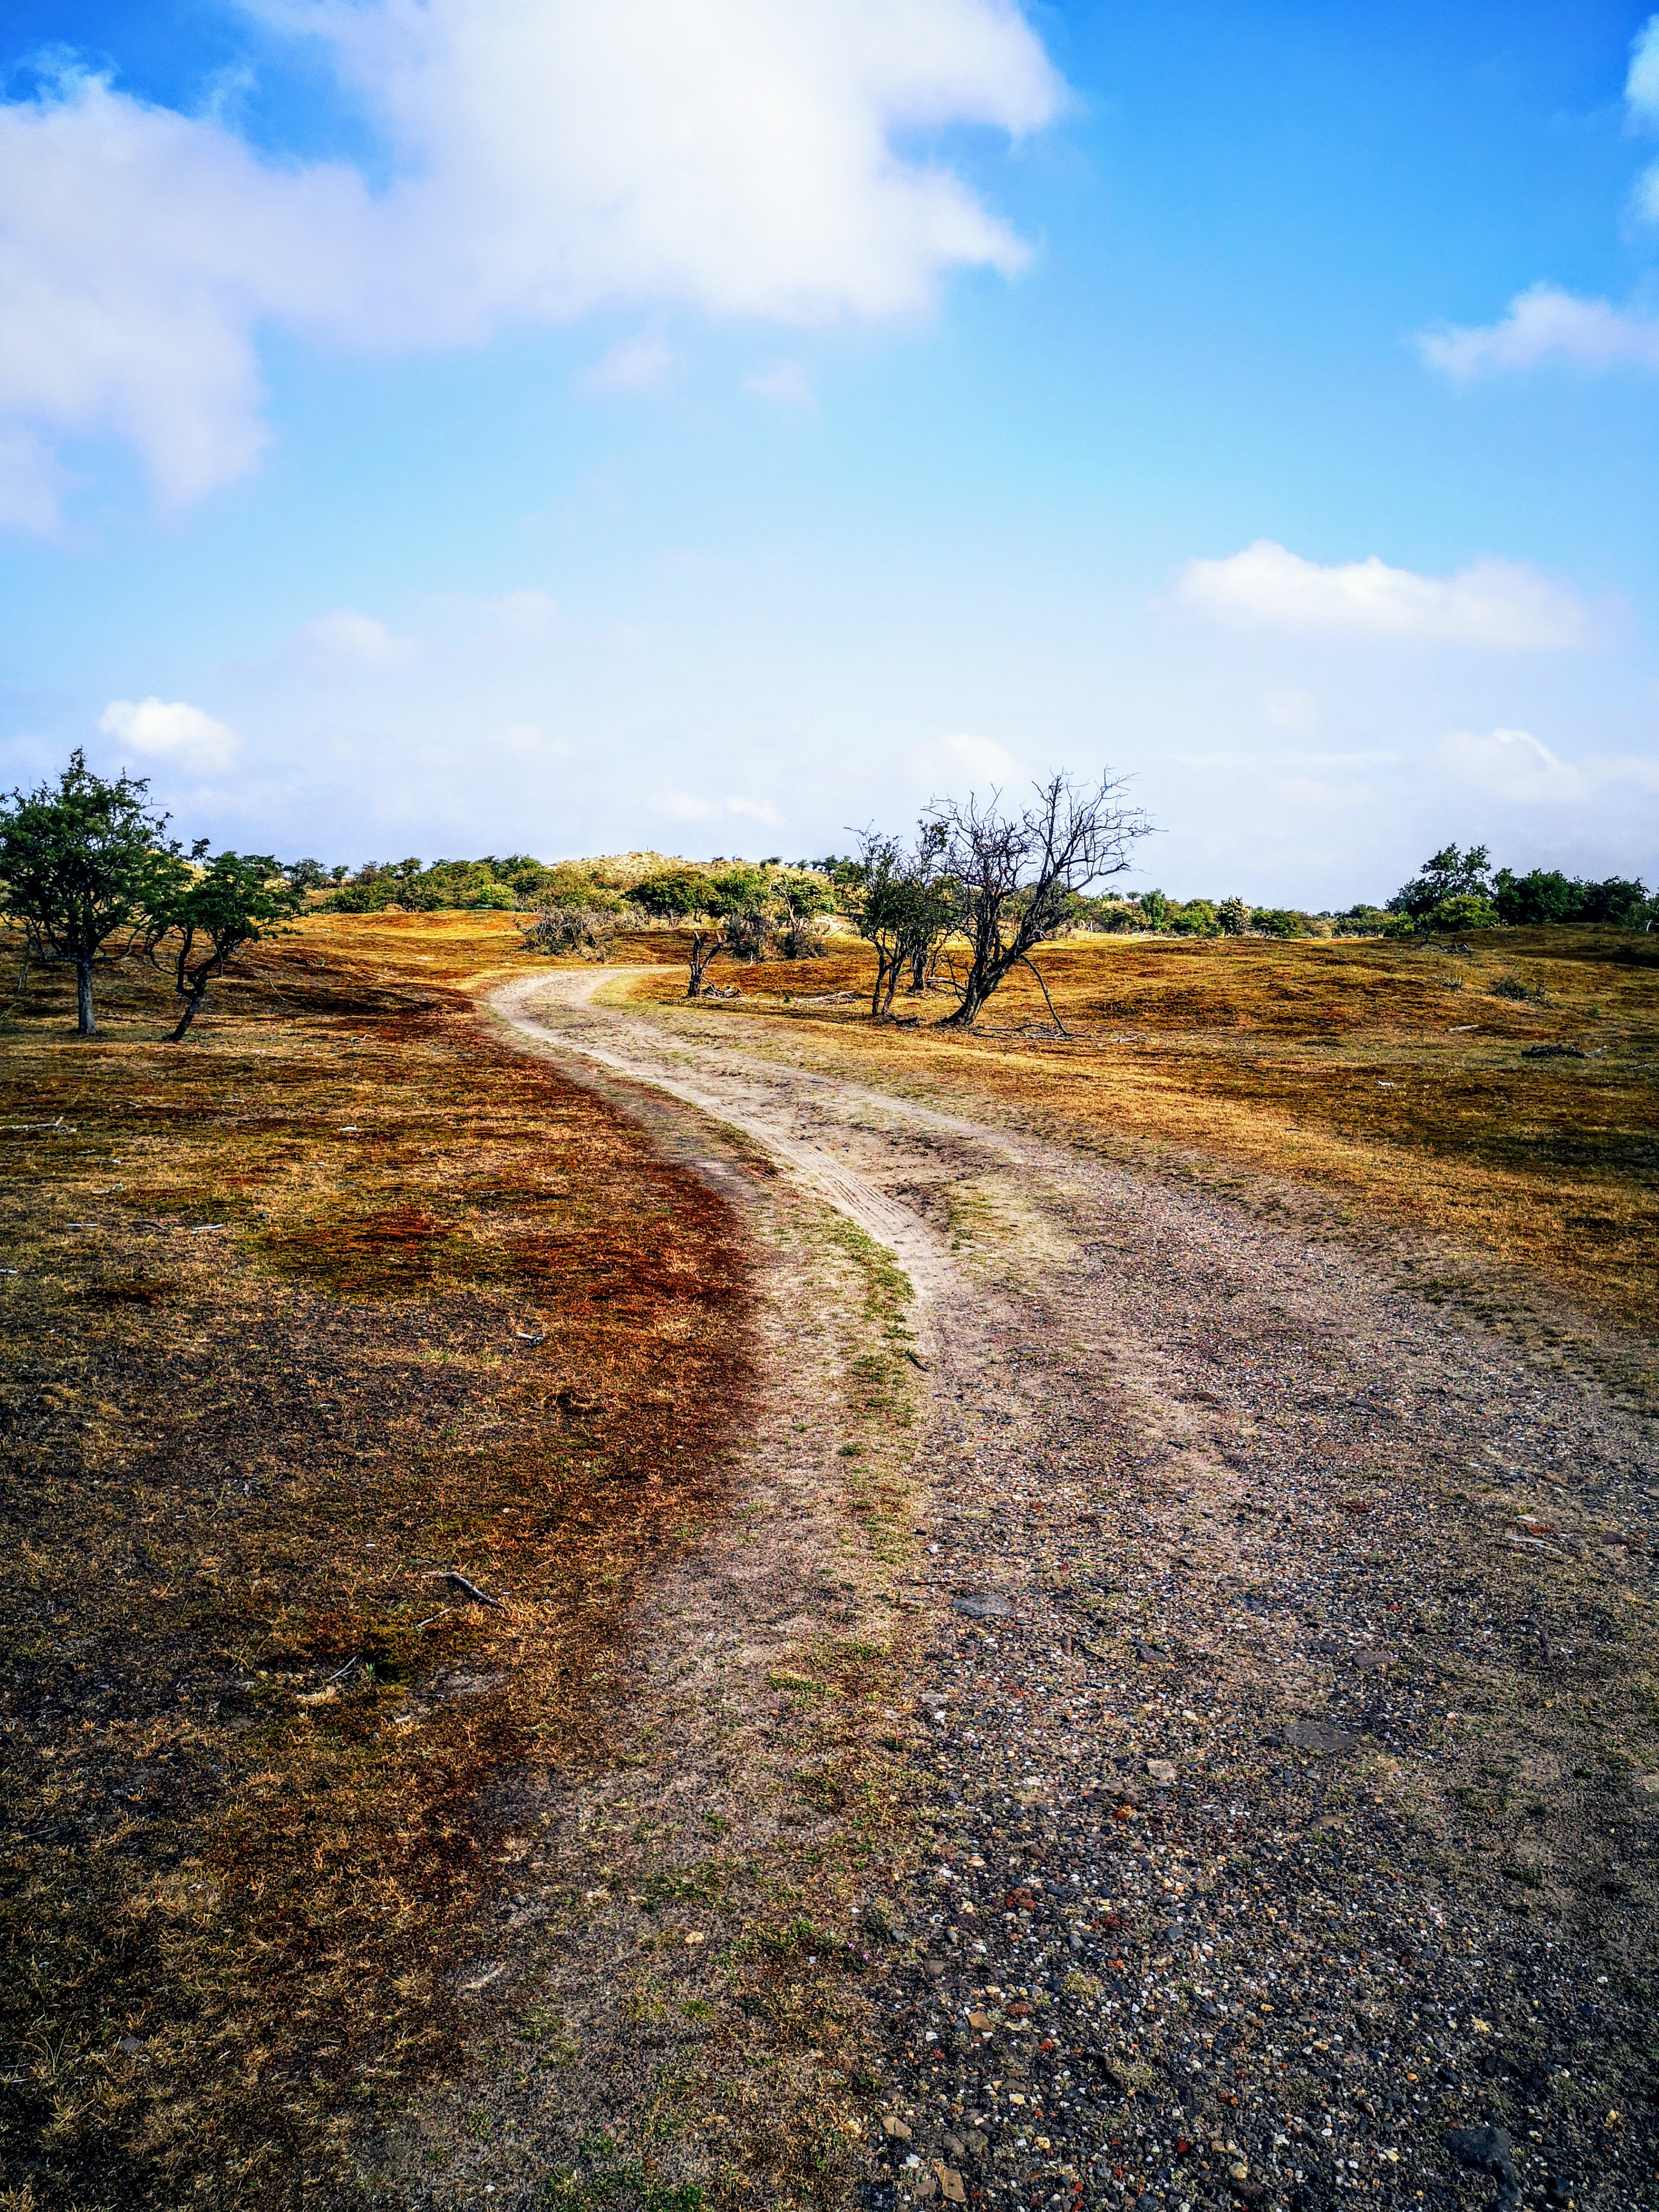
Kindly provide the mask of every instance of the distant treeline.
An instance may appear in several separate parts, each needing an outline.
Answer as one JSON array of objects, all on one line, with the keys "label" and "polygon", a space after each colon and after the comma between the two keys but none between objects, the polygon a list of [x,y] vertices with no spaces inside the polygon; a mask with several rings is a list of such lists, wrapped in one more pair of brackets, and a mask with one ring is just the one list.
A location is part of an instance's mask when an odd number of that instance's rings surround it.
[{"label": "distant treeline", "polygon": [[552,904],[608,911],[625,907],[635,885],[656,866],[668,865],[661,855],[647,854],[620,856],[613,860],[562,861],[549,865],[525,854],[422,863],[418,858],[364,865],[355,872],[307,859],[294,863],[286,872],[301,890],[326,890],[323,906],[336,912],[368,914],[395,908],[404,911],[513,910]]},{"label": "distant treeline", "polygon": [[[1239,896],[1179,900],[1158,889],[1104,896],[1066,895],[1065,927],[1086,933],[1157,933],[1181,938],[1413,936],[1433,930],[1573,924],[1650,930],[1659,919],[1659,901],[1638,878],[1583,879],[1554,870],[1492,870],[1486,847],[1461,851],[1454,843],[1441,849],[1384,906],[1361,902],[1337,913],[1254,905]],[[565,909],[621,916],[631,910],[663,921],[693,908],[687,886],[708,878],[725,884],[734,870],[763,871],[781,888],[793,883],[793,908],[839,906],[853,888],[858,863],[836,855],[783,867],[776,855],[758,862],[725,859],[695,864],[651,852],[544,864],[530,855],[367,863],[354,872],[307,859],[284,871],[297,889],[326,893],[320,903],[338,912]],[[830,896],[801,897],[814,879]],[[681,889],[678,900],[658,895],[672,883]]]}]

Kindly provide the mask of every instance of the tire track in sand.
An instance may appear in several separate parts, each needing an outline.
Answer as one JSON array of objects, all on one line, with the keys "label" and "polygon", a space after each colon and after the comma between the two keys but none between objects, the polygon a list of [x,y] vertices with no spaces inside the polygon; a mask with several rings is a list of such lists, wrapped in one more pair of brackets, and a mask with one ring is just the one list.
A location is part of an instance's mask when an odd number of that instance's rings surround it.
[{"label": "tire track in sand", "polygon": [[1643,1601],[1652,1564],[1654,1455],[1639,1424],[1599,1388],[1402,1291],[1373,1260],[1033,1137],[768,1060],[759,1029],[592,1005],[616,970],[515,981],[493,1001],[527,1042],[662,1091],[738,1129],[893,1253],[912,1278],[933,1364],[932,1413],[918,1459],[933,1506],[915,1586],[934,1617],[915,1682],[916,1752],[935,1779],[933,1869],[879,1908],[898,1942],[889,1983],[889,2086],[867,2110],[863,2206],[928,2203],[1338,2206],[1356,2193],[1403,2211],[1484,2172],[1500,2202],[1619,2208],[1659,2202],[1659,2150],[1644,2046],[1653,1936],[1653,1717],[1639,1690],[1655,1643]]}]

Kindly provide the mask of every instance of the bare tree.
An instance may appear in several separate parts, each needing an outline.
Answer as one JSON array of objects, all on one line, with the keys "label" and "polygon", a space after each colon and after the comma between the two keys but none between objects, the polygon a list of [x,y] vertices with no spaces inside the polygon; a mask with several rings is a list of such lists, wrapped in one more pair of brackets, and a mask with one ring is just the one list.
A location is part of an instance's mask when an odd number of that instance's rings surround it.
[{"label": "bare tree", "polygon": [[983,805],[971,793],[965,804],[949,800],[932,805],[923,823],[939,839],[940,868],[952,891],[955,933],[968,939],[965,972],[952,978],[962,999],[942,1026],[969,1028],[1012,969],[1024,963],[1036,978],[1057,1027],[1061,1027],[1042,978],[1030,957],[1032,948],[1056,933],[1066,923],[1068,897],[1130,866],[1135,842],[1151,830],[1143,812],[1123,805],[1125,779],[1104,775],[1097,787],[1079,787],[1062,773],[1035,787],[1036,803],[1017,816],[1004,816],[997,790]]},{"label": "bare tree", "polygon": [[617,934],[642,919],[629,912],[585,906],[548,904],[524,916],[518,923],[526,950],[555,954],[574,952],[602,965],[610,958]]}]

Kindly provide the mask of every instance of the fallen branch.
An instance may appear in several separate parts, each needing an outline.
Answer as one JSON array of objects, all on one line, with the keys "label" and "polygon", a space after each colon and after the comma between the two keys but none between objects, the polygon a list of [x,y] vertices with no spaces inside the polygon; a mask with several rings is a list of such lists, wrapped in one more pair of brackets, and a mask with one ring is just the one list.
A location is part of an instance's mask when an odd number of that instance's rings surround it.
[{"label": "fallen branch", "polygon": [[1044,979],[1028,955],[1022,955],[1023,963],[1035,977],[1038,983],[1055,1028],[1062,1036],[1069,1036],[1070,1033],[1054,1009]]},{"label": "fallen branch", "polygon": [[441,1571],[442,1578],[452,1587],[457,1589],[476,1602],[495,1610],[507,1610],[502,1601],[487,1594],[457,1570]]}]

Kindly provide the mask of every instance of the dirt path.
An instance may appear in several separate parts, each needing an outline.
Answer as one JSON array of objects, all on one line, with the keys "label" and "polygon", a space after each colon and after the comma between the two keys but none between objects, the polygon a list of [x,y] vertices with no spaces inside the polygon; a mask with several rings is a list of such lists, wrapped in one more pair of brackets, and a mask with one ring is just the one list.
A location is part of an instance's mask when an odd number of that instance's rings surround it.
[{"label": "dirt path", "polygon": [[1337,2204],[1659,2204],[1651,2013],[1658,1751],[1650,1620],[1655,1464],[1638,1407],[1417,1299],[1362,1255],[1023,1133],[770,1059],[759,1024],[596,1003],[617,973],[548,975],[511,985],[492,1001],[529,1044],[669,1094],[736,1131],[893,1252],[915,1286],[931,1403],[918,1465],[930,1499],[914,1588],[931,1613],[925,1660],[911,1687],[936,1792],[933,1869],[869,1914],[891,1937],[885,2089],[868,2101],[862,2203]]}]

